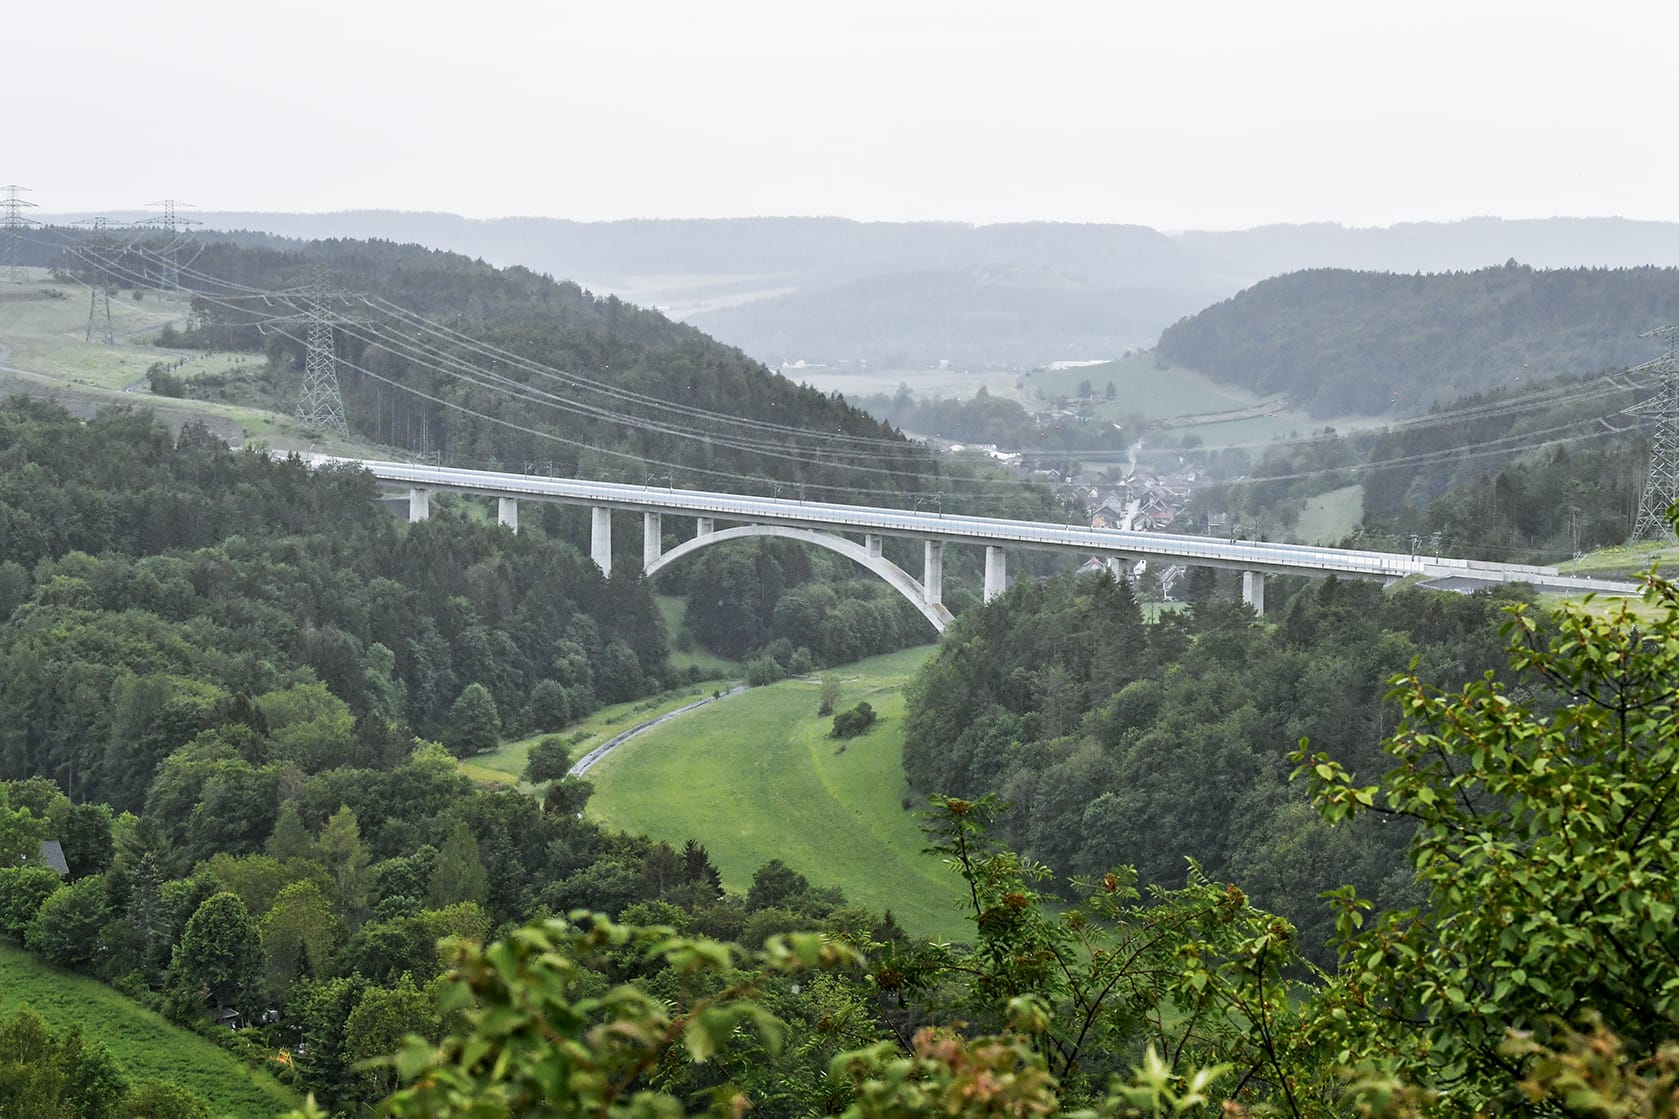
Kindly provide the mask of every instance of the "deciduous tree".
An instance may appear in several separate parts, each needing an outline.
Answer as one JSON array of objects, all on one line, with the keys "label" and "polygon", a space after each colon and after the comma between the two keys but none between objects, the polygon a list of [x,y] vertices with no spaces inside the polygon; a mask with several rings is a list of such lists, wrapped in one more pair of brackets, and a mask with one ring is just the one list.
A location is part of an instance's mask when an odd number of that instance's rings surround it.
[{"label": "deciduous tree", "polygon": [[493,697],[483,685],[474,682],[464,689],[451,708],[444,743],[456,757],[465,757],[494,750],[499,742],[500,720]]},{"label": "deciduous tree", "polygon": [[107,887],[104,875],[94,875],[60,887],[42,905],[26,934],[26,943],[30,950],[61,966],[78,969],[87,969],[102,958],[103,940],[111,916],[106,897]]},{"label": "deciduous tree", "polygon": [[1325,755],[1295,755],[1325,815],[1333,821],[1373,812],[1416,822],[1410,860],[1427,899],[1417,907],[1385,914],[1363,928],[1363,903],[1348,889],[1339,894],[1342,969],[1327,999],[1334,1016],[1324,1020],[1350,1054],[1387,1061],[1404,1081],[1442,1092],[1463,1113],[1515,1096],[1529,1067],[1527,1056],[1506,1046],[1511,1031],[1521,1031],[1538,1046],[1563,1037],[1559,1029],[1587,1014],[1635,1053],[1649,1054],[1679,1039],[1679,860],[1679,586],[1653,577],[1643,607],[1565,604],[1550,631],[1526,607],[1514,607],[1507,627],[1520,693],[1487,677],[1454,692],[1439,692],[1411,674],[1394,683],[1402,721],[1384,748],[1395,767],[1377,784],[1363,784]]},{"label": "deciduous tree", "polygon": [[180,981],[190,989],[202,990],[217,1006],[234,1006],[248,994],[256,991],[262,975],[263,957],[260,930],[238,895],[222,891],[205,900],[192,915],[175,953],[174,968]]}]

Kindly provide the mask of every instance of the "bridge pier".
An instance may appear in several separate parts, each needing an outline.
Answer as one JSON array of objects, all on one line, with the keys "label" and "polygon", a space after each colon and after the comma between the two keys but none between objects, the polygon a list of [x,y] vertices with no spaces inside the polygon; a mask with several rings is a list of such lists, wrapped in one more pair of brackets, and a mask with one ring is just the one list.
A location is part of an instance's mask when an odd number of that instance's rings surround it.
[{"label": "bridge pier", "polygon": [[944,541],[926,540],[924,544],[923,601],[930,606],[942,603],[942,564]]},{"label": "bridge pier", "polygon": [[865,549],[870,557],[879,558],[883,553],[883,538],[880,534],[870,533],[865,535]]},{"label": "bridge pier", "polygon": [[518,498],[506,497],[499,497],[498,502],[498,524],[509,528],[516,533],[519,529],[518,508]]},{"label": "bridge pier", "polygon": [[611,521],[611,509],[607,507],[592,507],[590,556],[604,576],[610,576],[612,560]]},{"label": "bridge pier", "polygon": [[643,572],[647,570],[655,564],[662,553],[662,515],[657,512],[645,512],[644,517]]},{"label": "bridge pier", "polygon": [[1265,594],[1264,573],[1257,571],[1243,571],[1242,576],[1242,600],[1253,609],[1256,615],[1264,616]]},{"label": "bridge pier", "polygon": [[989,602],[1003,593],[1006,588],[1006,562],[1004,549],[1000,546],[987,544],[985,554],[985,566],[983,600]]},{"label": "bridge pier", "polygon": [[415,523],[429,519],[430,503],[430,490],[411,488],[409,492],[409,523]]},{"label": "bridge pier", "polygon": [[702,516],[696,518],[696,537],[708,535],[715,531],[715,527],[714,518]]}]

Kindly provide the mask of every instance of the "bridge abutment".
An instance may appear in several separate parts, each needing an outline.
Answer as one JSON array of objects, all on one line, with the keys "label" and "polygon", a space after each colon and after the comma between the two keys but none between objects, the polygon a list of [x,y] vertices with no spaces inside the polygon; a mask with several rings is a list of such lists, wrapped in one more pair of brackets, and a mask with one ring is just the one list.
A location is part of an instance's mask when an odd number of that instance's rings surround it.
[{"label": "bridge abutment", "polygon": [[1242,576],[1242,600],[1253,609],[1256,615],[1263,616],[1265,607],[1265,576],[1263,572],[1255,571],[1243,571]]},{"label": "bridge abutment", "polygon": [[985,566],[983,600],[988,602],[1001,595],[1006,588],[1006,562],[1004,548],[994,545],[987,545],[985,552]]},{"label": "bridge abutment", "polygon": [[611,519],[611,508],[592,506],[590,556],[604,576],[610,576],[612,560]]},{"label": "bridge abutment", "polygon": [[498,524],[509,528],[516,533],[519,529],[518,508],[518,498],[502,497],[498,499]]},{"label": "bridge abutment", "polygon": [[944,541],[926,540],[924,546],[923,601],[929,605],[941,604],[942,600],[942,565]]},{"label": "bridge abutment", "polygon": [[430,490],[411,488],[409,492],[409,502],[408,519],[410,523],[415,523],[429,519],[430,510]]}]

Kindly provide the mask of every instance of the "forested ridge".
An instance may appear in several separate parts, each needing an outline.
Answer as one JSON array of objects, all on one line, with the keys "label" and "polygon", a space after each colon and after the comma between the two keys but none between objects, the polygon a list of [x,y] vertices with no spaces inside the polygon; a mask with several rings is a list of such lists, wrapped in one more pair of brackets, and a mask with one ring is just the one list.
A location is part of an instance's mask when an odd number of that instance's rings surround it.
[{"label": "forested ridge", "polygon": [[657,689],[670,681],[665,636],[645,587],[635,578],[608,579],[570,546],[545,539],[538,523],[517,536],[456,514],[404,528],[380,507],[372,479],[356,470],[311,470],[299,460],[235,450],[189,427],[178,439],[146,415],[110,413],[84,424],[50,404],[16,398],[0,410],[0,777],[51,776],[83,796],[137,809],[163,756],[198,732],[222,723],[250,697],[318,680],[370,725],[359,737],[348,723],[330,728],[330,739],[297,748],[329,755],[379,749],[387,721],[437,737],[462,691],[475,684],[487,689],[510,726],[516,726],[539,683],[565,688],[578,712]]},{"label": "forested ridge", "polygon": [[1380,770],[1380,743],[1391,728],[1384,681],[1411,663],[1440,683],[1471,680],[1502,663],[1498,610],[1512,598],[1382,590],[1376,583],[1347,581],[1292,582],[1296,593],[1274,606],[1275,628],[1259,624],[1239,602],[1211,599],[1145,626],[1129,587],[1103,575],[1019,583],[983,610],[958,619],[910,689],[904,765],[913,789],[975,798],[994,793],[1011,807],[999,818],[998,835],[1063,878],[1096,875],[1119,863],[1135,866],[1144,885],[1182,886],[1192,857],[1207,874],[1243,883],[1263,906],[1288,916],[1300,931],[1299,950],[1327,965],[1332,916],[1319,894],[1349,881],[1386,908],[1409,896],[1403,851],[1409,833],[1399,827],[1327,828],[1310,809],[1303,788],[1290,782],[1287,754],[1303,737],[1359,773]]},{"label": "forested ridge", "polygon": [[884,369],[930,369],[942,361],[962,369],[1025,369],[1057,359],[1082,359],[1117,354],[1147,343],[1158,325],[1209,299],[1206,289],[1104,281],[1048,268],[1024,268],[997,264],[968,270],[904,271],[762,299],[695,315],[695,323],[772,362],[815,361]]},{"label": "forested ridge", "polygon": [[1267,446],[1253,457],[1210,456],[1217,480],[1194,495],[1195,523],[1208,513],[1228,513],[1244,536],[1281,539],[1309,498],[1347,485],[1361,485],[1361,515],[1350,543],[1402,552],[1425,540],[1430,553],[1517,562],[1551,563],[1629,539],[1648,467],[1649,438],[1637,415],[1655,390],[1649,378],[1612,376],[1556,378],[1536,385],[1490,390],[1387,428],[1341,433],[1331,429]]},{"label": "forested ridge", "polygon": [[1628,367],[1658,356],[1661,344],[1640,334],[1679,321],[1679,269],[1655,268],[1538,270],[1511,262],[1504,266],[1464,272],[1409,275],[1329,269],[1300,271],[1265,280],[1166,329],[1156,348],[1162,362],[1193,369],[1262,394],[1285,394],[1293,405],[1322,418],[1348,414],[1418,414],[1436,403],[1519,383]]},{"label": "forested ridge", "polygon": [[[270,364],[254,371],[241,391],[284,412],[294,407],[305,361],[307,290],[320,277],[332,294],[326,303],[336,322],[337,373],[351,430],[368,440],[466,465],[538,464],[557,474],[641,482],[652,471],[701,488],[755,490],[770,480],[828,488],[828,496],[868,491],[887,504],[903,493],[936,486],[937,462],[923,449],[836,397],[795,385],[734,349],[657,313],[518,267],[498,269],[460,255],[387,242],[336,240],[274,246],[205,239],[182,276],[194,309],[185,329],[166,328],[159,340],[169,345],[264,353]],[[100,271],[84,256],[50,261],[87,279],[125,287],[155,284],[167,260],[143,239],[105,253]],[[86,238],[74,230],[42,232],[37,253],[61,243],[86,253]],[[194,384],[189,377],[180,390],[238,400],[242,386]]]},{"label": "forested ridge", "polygon": [[[1679,225],[1618,219],[1469,220],[1359,229],[1324,223],[1168,235],[1137,226],[1058,223],[857,222],[833,218],[760,218],[586,222],[533,218],[479,220],[438,213],[359,211],[323,214],[198,212],[208,229],[271,231],[303,239],[376,238],[418,243],[570,278],[596,290],[633,291],[641,301],[699,305],[695,324],[771,363],[789,356],[815,362],[859,357],[946,358],[975,367],[986,363],[1037,364],[1060,357],[1100,358],[1152,340],[1176,319],[1270,276],[1312,268],[1344,268],[1402,273],[1472,270],[1512,258],[1546,268],[1679,264]],[[744,295],[758,297],[744,306],[730,306]],[[274,237],[247,233],[252,244]]]}]

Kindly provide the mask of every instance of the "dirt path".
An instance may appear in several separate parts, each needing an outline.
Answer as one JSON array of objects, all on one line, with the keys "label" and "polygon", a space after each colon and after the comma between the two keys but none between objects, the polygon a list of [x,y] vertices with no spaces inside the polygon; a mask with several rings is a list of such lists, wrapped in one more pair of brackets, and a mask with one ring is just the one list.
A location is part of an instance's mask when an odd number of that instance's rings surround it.
[{"label": "dirt path", "polygon": [[636,736],[687,713],[746,690],[746,686],[740,685],[723,692],[719,695],[707,696],[635,726],[613,737],[590,751],[568,770],[567,777],[580,777],[619,746]]}]

